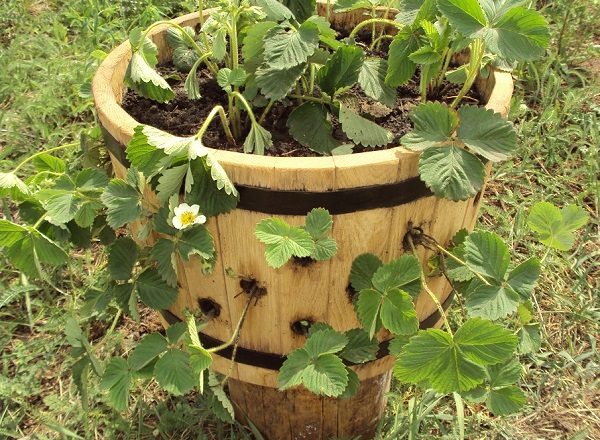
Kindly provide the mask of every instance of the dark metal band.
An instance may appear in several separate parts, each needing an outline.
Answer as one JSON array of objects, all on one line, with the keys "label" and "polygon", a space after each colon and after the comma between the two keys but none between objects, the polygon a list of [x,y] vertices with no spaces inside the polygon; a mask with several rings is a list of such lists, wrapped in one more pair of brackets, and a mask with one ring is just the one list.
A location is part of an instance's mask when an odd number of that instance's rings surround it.
[{"label": "dark metal band", "polygon": [[[285,355],[263,352],[245,348],[238,346],[236,353],[235,360],[238,363],[271,370],[279,370],[286,359]],[[419,323],[419,328],[423,330],[431,328],[441,319],[441,313],[437,310]],[[223,344],[224,342],[203,333],[199,332],[200,339],[204,347],[209,348],[216,347]],[[376,355],[376,359],[384,358],[390,354],[389,349],[390,340],[380,342],[378,351]],[[168,310],[161,310],[160,312],[164,319],[171,325],[182,321],[181,319]],[[231,346],[217,352],[219,356],[229,359],[233,356],[233,347]],[[454,298],[454,291],[453,291],[442,304],[442,309],[447,310]],[[349,362],[344,362],[348,365],[356,365]]]},{"label": "dark metal band", "polygon": [[[410,203],[425,197],[434,195],[418,177],[414,177],[403,181],[395,183],[334,190],[321,192],[286,190],[278,190],[237,184],[236,187],[240,194],[240,200],[237,207],[239,209],[275,215],[304,215],[312,209],[318,207],[327,209],[331,215],[344,214],[382,208],[388,208]],[[117,140],[101,125],[106,148],[119,162],[128,167],[129,163],[125,156],[125,147]]]}]

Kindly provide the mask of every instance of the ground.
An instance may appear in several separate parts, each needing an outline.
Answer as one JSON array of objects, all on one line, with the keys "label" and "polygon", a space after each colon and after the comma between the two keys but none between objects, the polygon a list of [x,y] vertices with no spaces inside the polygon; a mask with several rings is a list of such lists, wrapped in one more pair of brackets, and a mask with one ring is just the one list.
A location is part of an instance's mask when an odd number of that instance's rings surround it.
[{"label": "ground", "polygon": [[[535,202],[546,199],[560,206],[574,203],[588,210],[593,221],[579,234],[575,249],[567,254],[551,254],[536,295],[543,326],[544,342],[540,353],[525,358],[526,372],[522,385],[529,399],[524,414],[504,419],[494,418],[478,407],[467,407],[465,422],[467,438],[582,439],[600,438],[600,390],[598,372],[600,360],[596,347],[599,329],[600,244],[598,226],[600,115],[600,32],[596,26],[600,17],[600,1],[547,0],[537,3],[551,23],[553,38],[545,60],[519,66],[515,73],[518,78],[510,116],[519,132],[519,151],[514,159],[494,169],[478,224],[505,236],[520,260],[541,252],[523,223],[527,212]],[[94,248],[78,253],[73,263],[54,280],[54,288],[43,282],[30,282],[0,260],[0,438],[163,438],[252,438],[250,433],[237,426],[224,425],[209,416],[201,397],[169,398],[151,384],[134,390],[134,407],[126,415],[114,412],[97,386],[91,386],[87,402],[82,404],[70,377],[71,359],[63,331],[66,316],[81,316],[79,308],[87,287],[92,284],[103,262],[101,251]],[[124,39],[129,28],[192,9],[194,1],[132,0],[113,2],[106,0],[4,0],[0,8],[0,169],[5,170],[21,155],[79,139],[86,154],[74,151],[64,157],[89,162],[102,155],[87,85],[102,53]],[[90,321],[88,331],[100,355],[131,346],[132,339],[160,325],[149,313],[141,326],[125,318]],[[452,399],[442,399],[429,414],[423,410],[436,399],[429,393],[415,395],[422,412],[421,438],[456,438],[456,416]],[[394,385],[380,437],[392,439],[405,432],[409,398],[415,397],[414,390]],[[2,213],[11,208],[3,201]]]}]

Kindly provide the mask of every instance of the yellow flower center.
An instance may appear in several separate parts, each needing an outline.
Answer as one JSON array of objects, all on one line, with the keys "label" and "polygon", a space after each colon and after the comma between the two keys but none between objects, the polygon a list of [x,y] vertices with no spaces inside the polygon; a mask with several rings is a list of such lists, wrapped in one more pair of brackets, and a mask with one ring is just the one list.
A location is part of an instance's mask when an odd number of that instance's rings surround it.
[{"label": "yellow flower center", "polygon": [[181,214],[181,221],[182,225],[186,226],[191,224],[195,221],[196,217],[196,216],[193,212],[187,211]]}]

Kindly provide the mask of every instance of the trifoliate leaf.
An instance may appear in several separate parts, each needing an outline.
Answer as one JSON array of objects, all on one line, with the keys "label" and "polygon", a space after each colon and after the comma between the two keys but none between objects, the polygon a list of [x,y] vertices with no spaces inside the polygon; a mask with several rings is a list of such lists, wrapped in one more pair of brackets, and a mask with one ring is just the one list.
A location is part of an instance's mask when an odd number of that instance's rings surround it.
[{"label": "trifoliate leaf", "polygon": [[534,353],[539,351],[541,347],[541,341],[540,328],[538,324],[528,324],[521,327],[517,333],[519,340],[518,350],[520,354],[525,354]]},{"label": "trifoliate leaf", "polygon": [[419,168],[421,178],[437,197],[442,197],[454,201],[465,200],[476,195],[483,185],[485,174],[485,168],[483,164],[476,156],[453,144],[445,147],[431,147],[424,150],[419,159]]},{"label": "trifoliate leaf", "polygon": [[492,320],[496,320],[508,316],[516,311],[520,300],[519,296],[510,286],[496,285],[485,285],[481,283],[468,295],[466,302],[466,306],[469,316],[476,316]]},{"label": "trifoliate leaf", "polygon": [[148,179],[158,173],[168,158],[164,151],[155,147],[149,143],[147,137],[144,133],[145,125],[137,125],[134,130],[134,135],[127,146],[126,151],[127,158],[135,168],[141,172]]},{"label": "trifoliate leaf", "polygon": [[157,71],[153,69],[141,53],[134,52],[130,61],[126,74],[125,80],[125,84],[143,96],[158,102],[163,103],[170,101],[175,97],[174,92],[166,81],[160,75]]},{"label": "trifoliate leaf", "polygon": [[43,153],[33,158],[32,162],[37,172],[45,171],[49,171],[58,173],[62,173],[66,171],[66,166],[65,162],[61,159],[46,153]]},{"label": "trifoliate leaf", "polygon": [[483,366],[502,362],[512,355],[516,344],[516,337],[508,330],[500,326],[478,318],[469,320],[460,327],[453,338],[450,334],[436,329],[421,331],[405,346],[399,357],[393,372],[400,380],[416,384],[426,381],[438,392],[443,393],[468,391],[481,384],[486,376]]},{"label": "trifoliate leaf", "polygon": [[316,240],[324,237],[331,233],[333,222],[333,218],[327,210],[323,208],[314,208],[307,214],[306,219],[305,230],[310,234],[312,238]]},{"label": "trifoliate leaf", "polygon": [[438,6],[439,10],[448,20],[453,27],[466,36],[469,36],[478,32],[486,25],[487,20],[478,0],[438,0]]},{"label": "trifoliate leaf", "polygon": [[238,200],[237,195],[229,195],[223,190],[219,190],[215,185],[211,176],[210,169],[199,158],[196,161],[192,162],[190,167],[194,183],[190,192],[185,195],[185,202],[191,205],[199,200],[202,201],[201,210],[203,214],[209,217],[228,212],[232,210],[237,206]]},{"label": "trifoliate leaf", "polygon": [[131,277],[132,271],[138,256],[138,248],[135,242],[130,237],[121,237],[114,242],[109,249],[108,260],[108,270],[113,280],[121,280],[128,281]]},{"label": "trifoliate leaf", "polygon": [[411,121],[412,121],[415,129],[402,137],[401,142],[404,146],[412,150],[420,151],[438,144],[449,140],[458,123],[458,118],[456,112],[445,104],[437,102],[429,102],[419,105],[412,110],[410,114]]},{"label": "trifoliate leaf", "polygon": [[488,278],[491,278],[499,284],[503,282],[510,262],[510,254],[507,246],[504,242],[498,235],[491,232],[483,231],[477,231],[469,234],[464,243],[465,249],[465,261],[470,269]]},{"label": "trifoliate leaf", "polygon": [[276,69],[265,66],[261,66],[256,72],[256,83],[265,97],[270,100],[278,101],[284,98],[290,92],[304,72],[306,68],[306,62],[293,67],[285,69]]},{"label": "trifoliate leaf", "polygon": [[501,388],[496,388],[489,391],[486,402],[487,408],[496,416],[505,416],[519,412],[526,402],[526,398],[522,390],[516,386],[509,386]]},{"label": "trifoliate leaf", "polygon": [[373,339],[374,335],[381,327],[380,313],[383,297],[381,293],[373,289],[364,289],[359,292],[356,304],[356,309],[358,317],[364,329],[368,331],[370,339]]},{"label": "trifoliate leaf", "polygon": [[433,47],[429,46],[423,46],[418,49],[409,55],[409,59],[413,62],[422,65],[428,65],[436,63],[441,60],[441,56]]},{"label": "trifoliate leaf", "polygon": [[[450,257],[445,258],[446,272],[448,276],[452,281],[461,282],[465,282],[470,280],[474,278],[474,273],[466,266],[457,262],[457,261]],[[462,243],[452,248],[451,253],[456,257],[463,261],[465,260],[464,253],[464,243]]]},{"label": "trifoliate leaf", "polygon": [[129,363],[134,371],[137,371],[143,368],[150,363],[166,350],[167,350],[167,340],[159,333],[151,333],[144,336],[136,346],[128,358]]},{"label": "trifoliate leaf", "polygon": [[347,361],[358,364],[367,362],[375,359],[379,346],[377,341],[370,339],[368,333],[362,329],[353,329],[344,333],[348,339],[348,343],[342,351],[341,350],[340,356]]},{"label": "trifoliate leaf", "polygon": [[359,77],[364,59],[364,52],[357,46],[341,46],[336,51],[321,69],[317,72],[317,83],[320,89],[329,96],[333,97],[338,91],[349,88],[358,82]]},{"label": "trifoliate leaf", "polygon": [[266,65],[270,68],[281,70],[288,69],[305,63],[309,57],[313,54],[319,43],[319,31],[316,24],[309,22],[305,22],[296,30],[287,30],[281,26],[274,27],[267,32],[264,38],[264,56]]},{"label": "trifoliate leaf", "polygon": [[63,225],[74,219],[75,214],[79,211],[84,201],[83,198],[72,192],[65,192],[53,196],[43,201],[42,205],[43,205],[47,212],[49,222],[55,225]]},{"label": "trifoliate leaf", "polygon": [[206,260],[209,260],[214,257],[215,250],[213,238],[208,230],[203,226],[197,226],[197,227],[186,229],[177,243],[179,254],[184,261],[188,261],[191,255],[197,255]]},{"label": "trifoliate leaf", "polygon": [[226,28],[222,27],[217,29],[213,37],[212,42],[212,58],[218,61],[222,61],[227,53],[227,33]]},{"label": "trifoliate leaf", "polygon": [[160,386],[170,393],[176,396],[183,395],[192,390],[196,383],[190,364],[188,354],[178,349],[171,348],[157,361],[154,370],[155,377]]},{"label": "trifoliate leaf", "polygon": [[168,309],[174,302],[177,296],[177,289],[169,286],[168,284],[163,281],[156,269],[147,269],[139,275],[135,283],[138,294],[140,298],[147,306],[156,310]]},{"label": "trifoliate leaf", "polygon": [[554,205],[548,202],[539,202],[532,207],[527,220],[527,224],[532,230],[538,234],[539,241],[547,246],[558,250],[565,251],[569,250],[573,247],[575,239],[574,232],[585,225],[589,220],[589,216],[585,210],[574,205],[569,205],[560,210]]},{"label": "trifoliate leaf", "polygon": [[404,255],[399,258],[383,265],[377,269],[372,278],[372,282],[375,288],[381,292],[385,292],[392,289],[400,289],[410,293],[415,297],[420,293],[421,289],[420,278],[422,269],[419,261],[414,255]]},{"label": "trifoliate leaf", "polygon": [[367,96],[381,103],[390,108],[394,107],[396,100],[396,91],[385,83],[385,79],[388,69],[388,64],[385,59],[377,58],[366,58],[363,63],[358,78],[358,82]]},{"label": "trifoliate leaf", "polygon": [[506,282],[514,291],[518,293],[522,300],[526,300],[530,298],[534,290],[541,271],[541,261],[535,257],[532,257],[519,265],[510,272]]},{"label": "trifoliate leaf", "polygon": [[124,225],[139,219],[142,213],[141,199],[141,195],[136,189],[120,179],[112,179],[101,196],[101,200],[107,208],[107,223],[114,229],[120,228]]},{"label": "trifoliate leaf", "polygon": [[77,189],[84,192],[104,190],[104,189],[109,182],[109,179],[105,172],[99,170],[95,168],[85,168],[78,172],[75,178],[75,185]]},{"label": "trifoliate leaf", "polygon": [[505,160],[512,154],[516,147],[516,133],[511,123],[493,110],[475,106],[464,106],[457,110],[461,123],[457,130],[457,134],[461,141],[472,151],[494,162]]},{"label": "trifoliate leaf", "polygon": [[501,364],[491,365],[487,367],[489,377],[490,385],[493,388],[512,385],[518,382],[522,373],[522,367],[517,357],[515,357]]},{"label": "trifoliate leaf", "polygon": [[285,390],[300,385],[302,382],[302,376],[306,367],[310,364],[311,358],[309,354],[302,348],[293,351],[288,355],[279,372],[277,379],[277,385],[280,390]]},{"label": "trifoliate leaf", "polygon": [[141,28],[135,27],[130,31],[129,36],[129,41],[133,51],[138,52],[142,54],[144,58],[151,67],[155,67],[158,62],[158,48],[151,39],[146,36],[142,42],[144,32]]},{"label": "trifoliate leaf", "polygon": [[167,155],[172,156],[186,156],[191,160],[195,159],[198,157],[205,157],[208,153],[208,149],[202,144],[201,140],[194,136],[188,137],[183,137],[175,136],[151,126],[144,125],[141,131],[146,138],[146,141],[149,145],[161,150]]},{"label": "trifoliate leaf", "polygon": [[388,68],[385,80],[386,84],[391,87],[397,87],[409,81],[413,76],[416,71],[416,64],[409,59],[409,55],[417,50],[420,44],[419,35],[414,33],[408,27],[399,31],[390,45],[388,57]]},{"label": "trifoliate leaf", "polygon": [[345,390],[348,384],[348,372],[342,361],[338,356],[331,354],[326,354],[320,356],[305,368],[302,375],[302,383],[308,390],[318,395],[323,395],[331,397],[336,397],[341,395]]},{"label": "trifoliate leaf", "polygon": [[410,337],[402,335],[403,336],[395,336],[389,343],[389,353],[394,356],[398,357],[402,351],[405,345],[410,341]]},{"label": "trifoliate leaf", "polygon": [[160,238],[153,246],[150,253],[150,258],[157,262],[157,270],[161,277],[170,287],[177,287],[177,264],[175,250],[175,242],[165,238]]},{"label": "trifoliate leaf", "polygon": [[234,87],[239,87],[244,85],[246,81],[247,77],[246,71],[242,68],[228,69],[230,68],[223,68],[218,71],[217,77],[217,82],[225,92],[232,93]]},{"label": "trifoliate leaf", "polygon": [[292,256],[301,257],[308,257],[314,252],[314,242],[308,232],[301,228],[291,226],[279,218],[275,217],[262,220],[256,227],[255,234],[258,239],[266,245],[265,255],[267,262],[271,267],[278,268],[284,265]]},{"label": "trifoliate leaf", "polygon": [[328,118],[328,113],[326,109],[322,104],[311,102],[305,102],[291,112],[288,118],[287,123],[290,135],[302,145],[322,154],[331,154],[333,150],[342,144],[333,137],[333,130],[332,125]]},{"label": "trifoliate leaf", "polygon": [[341,104],[339,114],[339,120],[343,131],[351,140],[366,147],[380,147],[389,144],[393,139],[393,134],[389,131],[381,127],[377,124],[359,115],[342,105]]},{"label": "trifoliate leaf", "polygon": [[392,288],[386,292],[381,306],[380,315],[382,325],[388,330],[394,334],[401,335],[412,335],[418,331],[419,323],[411,296],[407,293],[397,288]]},{"label": "trifoliate leaf", "polygon": [[254,152],[255,154],[264,155],[265,150],[272,148],[272,140],[271,133],[267,130],[257,123],[252,123],[250,130],[244,142],[243,148],[245,153],[250,153]]},{"label": "trifoliate leaf", "polygon": [[127,409],[129,401],[129,393],[132,382],[132,377],[125,359],[118,357],[111,359],[106,368],[100,382],[100,387],[108,391],[110,402],[117,411],[124,411]]},{"label": "trifoliate leaf", "polygon": [[355,258],[352,264],[350,276],[350,281],[353,288],[357,291],[375,288],[372,282],[372,278],[375,273],[383,263],[376,255],[366,253],[368,254],[362,254]]},{"label": "trifoliate leaf", "polygon": [[264,43],[263,41],[264,37],[268,31],[278,25],[273,21],[265,21],[255,23],[246,29],[246,36],[244,37],[242,51],[244,59],[244,68],[249,73],[254,73],[258,67],[262,64],[263,60]]}]

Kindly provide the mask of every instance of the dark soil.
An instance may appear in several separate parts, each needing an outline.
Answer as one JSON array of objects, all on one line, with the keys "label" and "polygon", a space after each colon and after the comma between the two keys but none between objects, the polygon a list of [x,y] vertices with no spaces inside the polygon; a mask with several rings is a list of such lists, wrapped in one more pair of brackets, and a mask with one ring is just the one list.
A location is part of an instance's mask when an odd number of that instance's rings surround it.
[{"label": "dark soil", "polygon": [[[195,134],[210,111],[216,105],[222,105],[227,109],[227,97],[215,80],[207,70],[198,71],[198,75],[202,99],[194,101],[188,98],[184,87],[185,75],[178,72],[171,64],[159,66],[158,70],[167,80],[175,92],[175,99],[168,104],[161,104],[140,96],[130,89],[124,96],[122,106],[138,122],[156,127],[174,135],[187,136]],[[383,149],[397,146],[401,137],[412,129],[412,125],[409,116],[410,110],[421,102],[418,87],[419,75],[418,71],[408,83],[398,88],[397,98],[394,108],[390,109],[366,96],[357,85],[341,99],[348,106],[379,125],[391,131],[394,135],[394,140]],[[285,100],[275,104],[262,125],[271,133],[273,140],[273,147],[265,153],[271,156],[319,156],[319,154],[303,146],[291,137],[286,126],[288,116],[297,104],[292,100]],[[228,143],[217,117],[202,139],[207,147],[243,152],[243,137],[235,146]],[[438,96],[430,96],[429,99],[449,102],[460,91],[460,86],[445,82]],[[334,137],[344,143],[349,142],[339,125],[337,118],[332,117]],[[386,57],[389,43],[387,39],[380,50],[371,54]],[[475,91],[471,91],[466,99],[472,103],[479,103],[479,97]],[[354,148],[353,152],[359,152],[373,150],[359,145]],[[258,118],[263,109],[255,109]]]}]

